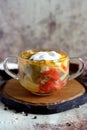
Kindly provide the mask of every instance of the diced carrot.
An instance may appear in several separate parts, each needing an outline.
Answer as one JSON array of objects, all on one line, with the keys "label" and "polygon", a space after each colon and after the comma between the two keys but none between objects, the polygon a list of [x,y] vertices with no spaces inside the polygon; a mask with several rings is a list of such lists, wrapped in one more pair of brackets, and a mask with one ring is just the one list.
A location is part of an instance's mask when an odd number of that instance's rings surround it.
[{"label": "diced carrot", "polygon": [[50,78],[54,80],[58,80],[59,78],[59,73],[57,69],[53,68],[49,69],[51,70],[45,71],[42,73],[44,76],[48,76]]},{"label": "diced carrot", "polygon": [[57,86],[57,84],[52,81],[49,81],[43,85],[39,87],[41,91],[44,91],[45,93],[52,92],[54,90],[56,90]]},{"label": "diced carrot", "polygon": [[67,71],[67,67],[63,65],[62,66],[63,70],[66,71]]}]

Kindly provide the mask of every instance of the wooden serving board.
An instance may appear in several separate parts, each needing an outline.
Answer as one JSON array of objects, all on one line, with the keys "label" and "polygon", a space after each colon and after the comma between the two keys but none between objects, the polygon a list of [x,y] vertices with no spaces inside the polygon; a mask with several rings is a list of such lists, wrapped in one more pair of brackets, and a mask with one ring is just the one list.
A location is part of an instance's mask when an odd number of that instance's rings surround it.
[{"label": "wooden serving board", "polygon": [[25,103],[32,104],[34,107],[34,105],[36,106],[40,105],[40,106],[44,105],[43,106],[59,104],[64,102],[69,101],[78,97],[84,94],[85,93],[85,89],[82,84],[81,84],[77,81],[76,80],[72,80],[68,81],[68,82],[65,87],[60,90],[56,91],[50,95],[48,96],[38,96],[31,93],[21,86],[19,82],[17,80],[13,79],[9,80],[8,81],[2,90],[2,93],[6,96],[12,98],[14,100],[20,101],[24,104]]}]

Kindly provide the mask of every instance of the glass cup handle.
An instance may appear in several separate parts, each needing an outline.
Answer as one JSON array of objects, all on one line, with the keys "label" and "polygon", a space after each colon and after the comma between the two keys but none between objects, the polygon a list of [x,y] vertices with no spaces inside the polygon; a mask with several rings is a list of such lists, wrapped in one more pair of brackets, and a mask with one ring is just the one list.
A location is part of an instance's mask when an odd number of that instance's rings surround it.
[{"label": "glass cup handle", "polygon": [[[8,66],[8,63],[14,63],[14,62],[17,63],[17,57],[12,56],[12,57],[8,57],[4,60],[4,62],[3,62],[3,66],[6,73],[13,78],[12,78],[17,79],[17,80],[20,79],[18,78],[17,74],[13,73],[9,68]],[[12,62],[13,61],[13,62]]]},{"label": "glass cup handle", "polygon": [[78,69],[76,73],[73,73],[69,75],[69,80],[71,80],[77,77],[83,72],[84,68],[84,60],[83,62],[82,58],[75,57],[77,58],[74,57],[72,58],[70,58],[70,63],[77,64],[78,64]]}]

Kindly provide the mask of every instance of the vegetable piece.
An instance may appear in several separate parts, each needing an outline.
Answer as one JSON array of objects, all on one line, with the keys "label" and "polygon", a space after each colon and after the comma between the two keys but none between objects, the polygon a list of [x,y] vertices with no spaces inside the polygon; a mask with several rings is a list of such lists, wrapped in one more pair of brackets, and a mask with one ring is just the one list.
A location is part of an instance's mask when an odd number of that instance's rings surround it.
[{"label": "vegetable piece", "polygon": [[67,66],[62,65],[63,70],[66,71],[67,71]]},{"label": "vegetable piece", "polygon": [[57,84],[52,81],[49,81],[43,85],[39,87],[41,91],[44,91],[46,93],[52,92],[54,89],[55,91],[58,86]]},{"label": "vegetable piece", "polygon": [[21,83],[26,89],[31,91],[32,92],[38,92],[39,90],[39,86],[37,84],[33,83],[29,77],[25,76],[23,80],[21,80]]},{"label": "vegetable piece", "polygon": [[57,69],[53,68],[49,69],[48,71],[44,71],[42,74],[45,76],[47,76],[51,79],[54,80],[58,80],[59,78],[59,73]]}]

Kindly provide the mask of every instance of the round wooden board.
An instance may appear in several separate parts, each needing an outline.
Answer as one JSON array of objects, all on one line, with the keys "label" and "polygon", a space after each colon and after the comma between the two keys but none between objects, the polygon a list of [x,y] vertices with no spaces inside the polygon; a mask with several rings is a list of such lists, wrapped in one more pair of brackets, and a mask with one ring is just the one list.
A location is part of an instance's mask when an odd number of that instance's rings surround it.
[{"label": "round wooden board", "polygon": [[27,103],[31,105],[31,104],[37,106],[44,106],[58,104],[68,101],[69,101],[78,97],[84,94],[85,93],[85,89],[83,85],[81,84],[76,80],[72,80],[68,81],[67,85],[65,87],[58,91],[56,91],[52,94],[48,96],[38,96],[31,93],[21,86],[19,82],[17,80],[13,79],[10,80],[9,79],[3,88],[2,93],[6,96],[14,100],[16,100],[23,103]]}]

